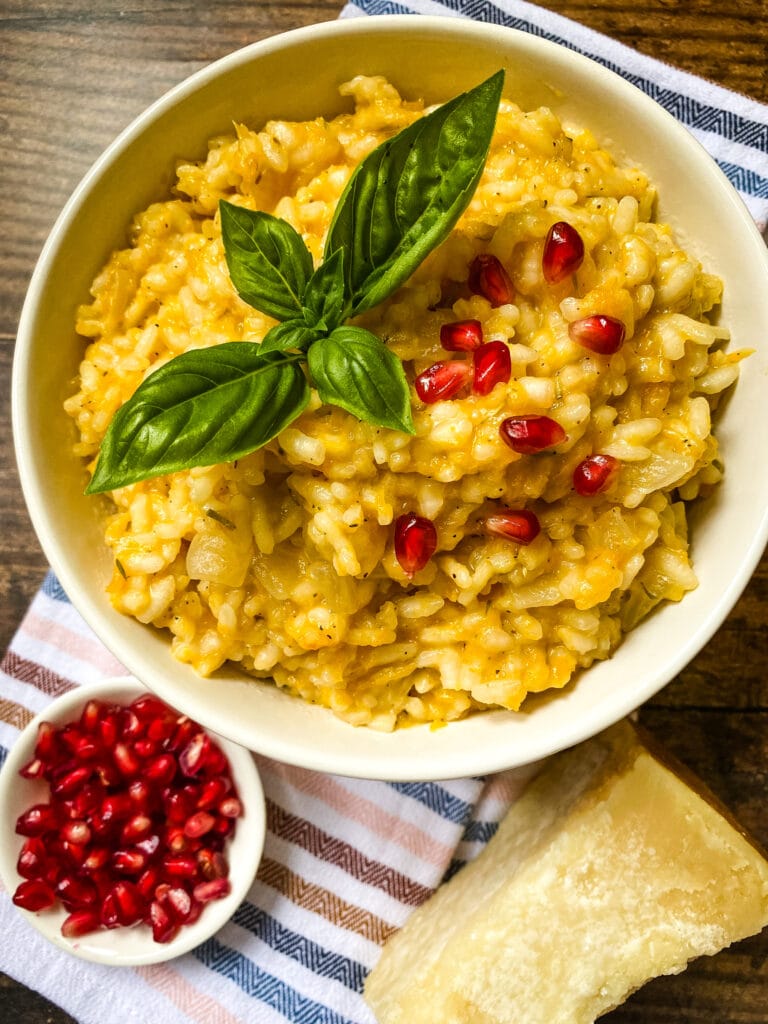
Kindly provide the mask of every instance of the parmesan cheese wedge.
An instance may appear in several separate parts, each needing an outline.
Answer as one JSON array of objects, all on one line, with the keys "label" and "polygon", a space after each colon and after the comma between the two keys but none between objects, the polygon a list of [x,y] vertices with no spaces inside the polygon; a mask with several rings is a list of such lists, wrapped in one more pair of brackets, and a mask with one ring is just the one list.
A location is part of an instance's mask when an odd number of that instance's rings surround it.
[{"label": "parmesan cheese wedge", "polygon": [[681,972],[692,958],[714,952],[763,928],[768,922],[768,861],[724,811],[639,731],[626,720],[593,739],[554,757],[511,809],[483,853],[435,893],[388,942],[366,985],[365,996],[381,1024],[590,1024],[654,976]]}]

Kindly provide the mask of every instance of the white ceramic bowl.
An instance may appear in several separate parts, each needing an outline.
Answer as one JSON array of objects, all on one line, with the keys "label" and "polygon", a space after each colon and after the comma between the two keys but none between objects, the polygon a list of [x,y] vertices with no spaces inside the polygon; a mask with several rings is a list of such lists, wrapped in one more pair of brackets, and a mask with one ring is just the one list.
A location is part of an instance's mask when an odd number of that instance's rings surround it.
[{"label": "white ceramic bowl", "polygon": [[[564,48],[526,34],[463,20],[404,16],[334,22],[281,35],[238,51],[193,76],[160,100],[126,130],[90,171],[57,222],[36,269],[20,323],[13,381],[14,427],[22,481],[33,522],[50,562],[77,608],[116,656],[154,691],[219,733],[282,761],[348,775],[395,780],[436,779],[489,772],[528,762],[584,739],[641,705],[684,667],[719,627],[752,574],[768,537],[768,473],[766,469],[768,340],[768,257],[763,243],[740,199],[712,160],[686,130],[645,95],[603,67]],[[112,611],[103,590],[111,562],[99,539],[97,503],[83,496],[84,473],[69,453],[73,431],[60,406],[78,364],[83,343],[73,333],[74,310],[110,251],[123,244],[131,214],[165,195],[177,157],[201,158],[207,139],[240,120],[257,126],[272,118],[304,118],[338,111],[337,85],[357,73],[385,73],[402,91],[437,103],[501,68],[507,71],[506,93],[525,106],[544,104],[590,128],[615,152],[638,160],[660,189],[660,218],[673,224],[683,243],[725,281],[722,319],[731,326],[734,346],[756,347],[717,426],[728,471],[723,485],[693,518],[693,558],[701,586],[678,604],[665,607],[629,635],[613,658],[592,668],[565,692],[533,702],[523,713],[491,712],[438,729],[410,728],[388,736],[350,727],[321,708],[310,706],[230,669],[205,680],[172,659],[166,637]]]},{"label": "white ceramic bowl", "polygon": [[[265,802],[259,774],[251,751],[215,736],[227,757],[243,808],[243,814],[226,849],[230,867],[231,892],[224,898],[209,902],[196,922],[182,928],[169,943],[155,943],[150,929],[144,925],[97,931],[75,939],[64,938],[59,930],[68,912],[60,906],[37,913],[18,909],[41,934],[59,948],[83,959],[115,966],[131,966],[161,962],[188,952],[220,929],[231,917],[250,888],[260,861],[266,832]],[[49,785],[44,780],[29,780],[18,776],[19,769],[32,759],[40,721],[49,721],[59,726],[78,719],[85,704],[92,698],[126,705],[148,690],[127,676],[81,686],[56,699],[24,729],[11,749],[0,774],[0,876],[7,891],[12,894],[21,880],[15,866],[25,838],[14,832],[14,824],[22,812],[35,803],[48,802]]]}]

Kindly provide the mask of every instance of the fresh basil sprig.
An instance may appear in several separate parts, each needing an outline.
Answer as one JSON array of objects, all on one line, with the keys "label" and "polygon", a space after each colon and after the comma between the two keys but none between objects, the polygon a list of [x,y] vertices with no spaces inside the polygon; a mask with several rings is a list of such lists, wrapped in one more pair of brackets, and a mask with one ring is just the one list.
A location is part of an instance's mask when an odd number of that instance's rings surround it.
[{"label": "fresh basil sprig", "polygon": [[414,432],[408,383],[400,361],[373,333],[344,322],[381,302],[405,282],[430,252],[446,238],[471,200],[485,165],[505,75],[502,71],[421,118],[371,152],[354,171],[339,199],[318,268],[298,231],[282,219],[221,200],[219,204],[223,244],[231,281],[243,301],[278,321],[260,342],[230,342],[183,353],[150,374],[112,418],[87,493],[106,491],[161,474],[234,460],[265,445],[307,408],[310,382],[323,402],[339,406],[362,420],[408,433]]}]

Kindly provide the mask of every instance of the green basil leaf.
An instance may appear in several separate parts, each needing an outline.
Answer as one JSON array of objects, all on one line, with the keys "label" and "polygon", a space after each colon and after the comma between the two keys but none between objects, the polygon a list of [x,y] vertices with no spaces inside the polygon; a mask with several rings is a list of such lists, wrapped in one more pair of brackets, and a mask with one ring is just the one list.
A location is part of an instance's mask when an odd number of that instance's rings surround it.
[{"label": "green basil leaf", "polygon": [[409,388],[400,360],[372,333],[360,327],[343,326],[315,342],[309,349],[307,355],[312,382],[324,402],[339,406],[362,420],[408,433],[414,434]]},{"label": "green basil leaf", "polygon": [[268,330],[259,346],[260,353],[264,354],[271,351],[306,350],[315,340],[321,336],[322,332],[313,328],[308,327],[304,320],[292,319],[277,324]]},{"label": "green basil leaf", "polygon": [[436,246],[444,240],[468,205],[482,173],[490,144],[505,74],[501,70],[480,85],[446,103],[384,142],[365,158],[352,175],[336,207],[325,246],[326,258],[340,249],[346,249],[345,270],[347,302],[344,316],[353,316],[378,304],[400,286]]},{"label": "green basil leaf", "polygon": [[260,211],[253,211],[221,200],[219,204],[223,242],[226,260],[232,282],[241,298],[256,309],[279,320],[291,319],[301,315],[305,287],[313,272],[313,259],[302,238],[291,225],[281,219]]},{"label": "green basil leaf", "polygon": [[303,356],[276,352],[262,354],[257,343],[231,342],[181,354],[150,375],[114,416],[101,447],[96,469],[86,493],[108,491],[140,480],[188,468],[231,461],[263,446],[303,411],[311,394],[299,361]]},{"label": "green basil leaf", "polygon": [[346,286],[344,274],[344,249],[338,249],[317,268],[309,281],[304,294],[305,321],[309,324],[329,333],[342,322],[346,295]]}]

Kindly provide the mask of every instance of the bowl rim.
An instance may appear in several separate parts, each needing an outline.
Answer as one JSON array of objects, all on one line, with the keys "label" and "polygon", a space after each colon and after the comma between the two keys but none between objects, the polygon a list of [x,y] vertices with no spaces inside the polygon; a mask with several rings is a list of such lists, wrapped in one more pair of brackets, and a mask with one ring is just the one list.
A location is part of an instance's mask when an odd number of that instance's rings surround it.
[{"label": "bowl rim", "polygon": [[[164,962],[189,952],[226,925],[250,889],[261,861],[266,835],[266,801],[258,769],[252,752],[203,727],[221,747],[226,755],[246,813],[240,818],[229,848],[237,857],[230,857],[231,892],[224,898],[208,903],[197,921],[182,928],[169,943],[156,943],[147,929],[126,928],[90,933],[71,941],[60,934],[60,925],[68,913],[61,905],[38,913],[14,907],[40,934],[58,948],[81,959],[112,966],[137,966]],[[25,838],[12,831],[15,815],[9,812],[12,806],[29,806],[36,796],[21,799],[24,790],[30,786],[43,794],[45,787],[40,782],[21,779],[17,772],[32,756],[39,724],[44,721],[63,723],[70,720],[91,699],[125,702],[153,692],[132,676],[118,676],[76,686],[57,697],[30,720],[13,743],[0,770],[0,817],[4,823],[0,844],[0,877],[10,897],[21,880],[16,869],[16,859]],[[110,948],[116,943],[124,950]]]},{"label": "bowl rim", "polygon": [[[110,626],[103,621],[100,604],[81,593],[78,580],[54,542],[32,468],[23,457],[28,440],[22,397],[28,385],[22,354],[33,332],[36,309],[51,266],[76,213],[95,184],[154,120],[225,71],[304,41],[381,32],[402,33],[414,28],[414,15],[385,15],[329,21],[280,33],[238,49],[195,72],[162,95],[133,120],[103,152],[77,186],[53,226],[35,267],[21,314],[12,374],[12,423],[19,475],[30,517],[47,559],[68,595],[79,595],[74,605],[100,639],[137,676],[147,679],[146,671],[138,670],[135,651],[114,636]],[[768,511],[766,507],[759,528],[750,538],[736,570],[702,619],[683,641],[676,657],[666,662],[663,671],[650,670],[643,682],[560,727],[556,743],[544,737],[519,743],[509,750],[496,743],[488,748],[480,745],[471,759],[465,755],[458,761],[447,746],[431,753],[427,765],[423,754],[396,758],[376,740],[363,765],[348,755],[342,743],[333,750],[306,751],[282,736],[245,734],[214,707],[206,717],[212,729],[277,760],[342,775],[398,781],[442,779],[492,772],[533,761],[579,742],[627,714],[658,692],[702,649],[720,627],[750,579],[768,542]],[[503,34],[529,54],[544,54],[579,66],[629,99],[644,113],[664,124],[669,137],[703,169],[722,201],[729,203],[741,231],[750,236],[768,277],[768,251],[742,199],[698,140],[667,111],[637,87],[601,63],[549,40],[516,29],[463,19],[419,15],[418,25],[421,32],[487,38]],[[163,689],[162,682],[154,678],[147,684],[164,699],[179,705],[176,694]],[[515,714],[514,712],[483,712],[483,717]],[[199,712],[191,705],[188,713],[199,720]],[[469,719],[445,727],[456,730]]]}]

